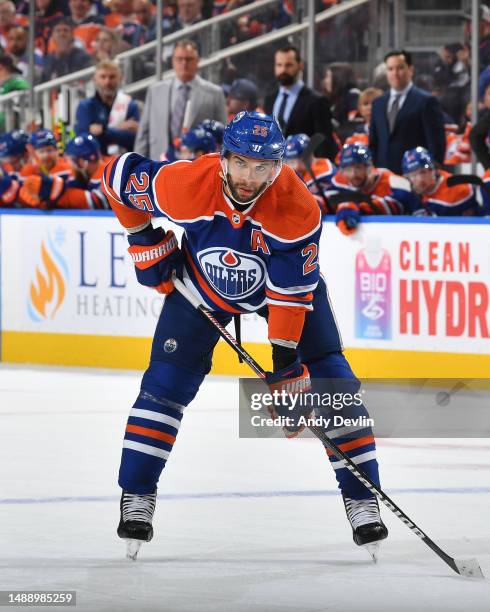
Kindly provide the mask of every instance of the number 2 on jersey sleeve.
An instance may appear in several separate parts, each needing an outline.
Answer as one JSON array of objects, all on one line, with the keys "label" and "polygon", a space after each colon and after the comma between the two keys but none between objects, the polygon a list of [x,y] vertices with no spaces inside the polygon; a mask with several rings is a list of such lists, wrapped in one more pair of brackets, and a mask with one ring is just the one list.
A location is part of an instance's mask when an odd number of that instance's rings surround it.
[{"label": "number 2 on jersey sleeve", "polygon": [[302,250],[301,253],[303,257],[307,257],[306,261],[303,265],[303,274],[306,275],[316,269],[318,264],[317,260],[318,252],[318,247],[315,243],[311,243]]}]

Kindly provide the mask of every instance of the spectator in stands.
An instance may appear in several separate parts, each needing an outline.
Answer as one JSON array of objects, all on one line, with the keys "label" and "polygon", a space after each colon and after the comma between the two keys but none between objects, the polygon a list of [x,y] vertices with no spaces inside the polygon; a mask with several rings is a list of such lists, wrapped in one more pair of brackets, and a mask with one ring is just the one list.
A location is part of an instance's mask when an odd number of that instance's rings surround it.
[{"label": "spectator in stands", "polygon": [[35,24],[36,47],[40,49],[43,54],[46,54],[48,49],[48,42],[54,25],[61,19],[68,14],[67,8],[57,0],[35,0],[36,5]]},{"label": "spectator in stands", "polygon": [[126,150],[133,150],[135,137],[138,127],[140,116],[138,104],[120,89],[122,74],[117,64],[111,60],[104,60],[97,65],[94,77],[96,92],[95,96],[82,100],[77,108],[75,130],[76,134],[90,133],[97,138],[104,154],[116,154]]},{"label": "spectator in stands", "polygon": [[104,18],[106,27],[116,28],[125,23],[137,23],[134,11],[134,0],[110,0],[107,5],[110,11]]},{"label": "spectator in stands", "polygon": [[71,18],[74,25],[77,26],[84,24],[93,23],[102,24],[104,23],[104,19],[99,13],[97,5],[94,0],[69,0],[69,5]]},{"label": "spectator in stands", "polygon": [[123,41],[120,33],[113,29],[106,27],[101,27],[95,39],[94,46],[94,51],[91,59],[96,66],[100,61],[109,59],[113,60],[116,56],[116,55],[129,48],[129,45]]},{"label": "spectator in stands", "polygon": [[16,26],[16,10],[15,5],[12,1],[8,0],[3,0],[0,4],[0,44],[3,49],[6,50],[8,45],[8,36],[10,29]]},{"label": "spectator in stands", "polygon": [[346,138],[344,144],[351,144],[359,142],[369,146],[369,130],[372,114],[372,105],[375,99],[379,97],[383,94],[382,90],[373,87],[369,87],[360,93],[358,101],[358,109],[357,114],[352,123],[353,129],[352,135]]},{"label": "spectator in stands", "polygon": [[150,0],[134,0],[134,10],[137,21],[140,25],[139,38],[139,45],[154,40],[156,36],[156,19],[153,10],[153,6]]},{"label": "spectator in stands", "polygon": [[231,84],[226,100],[226,107],[229,121],[239,112],[243,110],[250,111],[260,110],[257,108],[258,90],[254,82],[248,79],[237,79]]},{"label": "spectator in stands", "polygon": [[330,104],[330,108],[336,129],[337,133],[343,142],[350,129],[350,125],[357,113],[360,90],[357,87],[353,68],[349,63],[337,62],[329,65],[326,70],[323,84]]},{"label": "spectator in stands", "polygon": [[174,19],[166,33],[170,33],[190,26],[203,20],[202,11],[202,0],[177,0],[177,13]]},{"label": "spectator in stands", "polygon": [[471,146],[478,160],[486,170],[490,168],[490,153],[488,145],[488,138],[490,131],[490,81],[484,90],[482,98],[481,97],[482,108],[480,116],[477,122],[470,132],[470,140]]},{"label": "spectator in stands", "polygon": [[53,28],[52,35],[55,51],[46,55],[44,61],[42,76],[42,81],[47,81],[82,69],[90,66],[91,62],[90,57],[88,53],[74,44],[73,26],[68,18],[63,18],[57,22]]},{"label": "spectator in stands", "polygon": [[[8,50],[14,61],[18,69],[21,70],[23,76],[27,78],[29,61],[28,52],[28,32],[26,28],[19,26],[17,26],[10,29],[7,36],[8,42]],[[34,49],[34,76],[36,81],[40,76],[42,71],[43,59],[42,53],[38,49]]]},{"label": "spectator in stands", "polygon": [[325,140],[314,153],[318,157],[326,157],[334,159],[338,149],[332,130],[332,118],[327,99],[306,86],[301,78],[304,65],[297,47],[289,45],[276,50],[274,70],[279,87],[271,96],[265,98],[265,112],[275,116],[284,132],[285,136],[300,133],[304,133],[311,137],[316,131],[325,136]]},{"label": "spectator in stands", "polygon": [[[29,89],[29,84],[21,75],[21,71],[15,64],[11,55],[0,55],[0,95],[6,94],[10,92]],[[0,112],[0,130],[1,132],[5,131],[5,116],[4,112]]]},{"label": "spectator in stands", "polygon": [[448,172],[437,169],[435,161],[429,151],[421,146],[404,152],[402,163],[403,175],[409,179],[413,190],[419,197],[421,203],[418,209],[413,210],[413,214],[425,216],[479,216],[483,214],[483,209],[479,204],[476,197],[476,192],[471,184],[462,184],[450,187],[447,184],[447,179],[452,175]]},{"label": "spectator in stands", "polygon": [[74,36],[78,41],[82,42],[87,52],[92,53],[93,51],[95,40],[101,26],[104,22],[103,17],[99,15],[97,5],[94,0],[69,0],[69,4],[71,15],[71,20],[74,26]]},{"label": "spectator in stands", "polygon": [[0,55],[0,95],[2,95],[14,91],[29,89],[29,84],[25,79],[21,77],[22,73],[20,69],[15,64],[13,57],[9,55]]},{"label": "spectator in stands", "polygon": [[373,101],[370,131],[370,145],[376,166],[390,169],[396,173],[401,174],[401,160],[405,149],[423,145],[430,150],[435,160],[442,164],[444,160],[445,148],[445,138],[443,114],[438,99],[418,88],[412,84],[413,68],[411,54],[402,50],[395,50],[385,55],[386,73],[390,90]]},{"label": "spectator in stands", "polygon": [[173,141],[179,138],[184,129],[190,129],[206,119],[215,119],[226,124],[225,98],[221,88],[198,76],[199,55],[197,45],[192,41],[184,39],[176,43],[172,58],[172,64],[175,71],[175,77],[155,84],[148,88],[144,109],[135,143],[135,152],[157,160],[164,154],[170,159],[174,159]]}]

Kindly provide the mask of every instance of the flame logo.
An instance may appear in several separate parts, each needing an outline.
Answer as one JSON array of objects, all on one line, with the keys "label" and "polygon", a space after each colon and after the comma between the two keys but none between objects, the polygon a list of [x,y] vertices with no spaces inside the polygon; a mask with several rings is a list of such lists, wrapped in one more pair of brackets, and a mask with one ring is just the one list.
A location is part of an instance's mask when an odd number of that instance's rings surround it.
[{"label": "flame logo", "polygon": [[[54,260],[60,258],[59,254],[55,251],[54,245],[50,244],[51,249],[48,248],[43,240],[41,243],[41,265],[36,266],[35,276],[35,280],[30,283],[28,308],[31,318],[36,321],[40,321],[49,318],[53,319],[64,300],[66,292],[66,283],[60,268]],[[64,261],[60,261],[64,268]]]}]

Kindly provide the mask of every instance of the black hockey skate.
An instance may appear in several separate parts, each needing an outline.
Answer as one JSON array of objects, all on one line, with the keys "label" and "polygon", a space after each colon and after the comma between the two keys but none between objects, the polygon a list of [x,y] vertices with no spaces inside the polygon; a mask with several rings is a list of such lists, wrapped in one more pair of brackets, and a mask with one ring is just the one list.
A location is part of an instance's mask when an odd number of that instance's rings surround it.
[{"label": "black hockey skate", "polygon": [[353,532],[353,540],[358,546],[362,546],[366,548],[375,563],[377,562],[380,542],[388,536],[388,531],[381,519],[378,502],[376,497],[362,500],[353,500],[343,493],[343,499],[347,517],[351,525]]},{"label": "black hockey skate", "polygon": [[120,503],[120,522],[118,526],[117,533],[120,538],[127,540],[127,557],[135,561],[142,543],[151,541],[153,534],[152,519],[155,508],[157,493],[141,495],[123,491]]}]

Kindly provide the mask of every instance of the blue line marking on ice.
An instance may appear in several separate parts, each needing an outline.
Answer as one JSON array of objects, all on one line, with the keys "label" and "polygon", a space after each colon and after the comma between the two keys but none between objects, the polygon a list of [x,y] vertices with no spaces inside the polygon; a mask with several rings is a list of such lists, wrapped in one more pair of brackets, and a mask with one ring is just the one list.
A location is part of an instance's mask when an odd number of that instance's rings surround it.
[{"label": "blue line marking on ice", "polygon": [[[158,495],[159,499],[170,501],[189,500],[232,499],[287,497],[319,497],[340,495],[339,490],[335,490],[261,491],[240,491],[164,494]],[[120,496],[110,495],[108,496],[60,496],[33,498],[0,498],[0,505],[21,505],[53,503],[68,503],[113,502],[119,501]],[[388,495],[413,494],[490,494],[490,487],[455,487],[451,488],[408,488],[392,489],[385,491]]]}]

